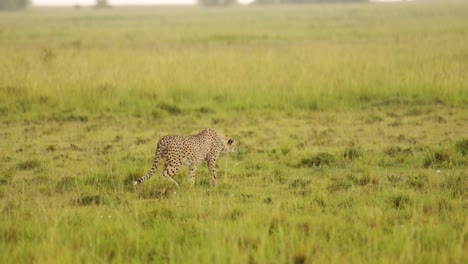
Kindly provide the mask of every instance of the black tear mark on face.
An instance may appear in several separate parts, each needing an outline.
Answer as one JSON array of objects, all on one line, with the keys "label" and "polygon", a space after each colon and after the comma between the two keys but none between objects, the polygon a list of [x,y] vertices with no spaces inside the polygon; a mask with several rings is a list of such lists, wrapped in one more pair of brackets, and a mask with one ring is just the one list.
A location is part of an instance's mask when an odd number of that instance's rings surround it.
[{"label": "black tear mark on face", "polygon": [[229,145],[233,145],[231,144],[235,141],[233,139],[229,139],[227,143]]}]

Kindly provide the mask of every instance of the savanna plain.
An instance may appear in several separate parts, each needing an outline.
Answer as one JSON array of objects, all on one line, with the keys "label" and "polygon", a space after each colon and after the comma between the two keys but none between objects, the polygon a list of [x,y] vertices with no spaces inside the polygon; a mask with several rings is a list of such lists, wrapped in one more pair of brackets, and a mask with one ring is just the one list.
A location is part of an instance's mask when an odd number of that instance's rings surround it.
[{"label": "savanna plain", "polygon": [[[468,161],[468,4],[463,2],[423,3],[415,2],[404,4],[345,4],[273,7],[193,8],[30,9],[24,12],[0,13],[0,263],[452,263],[467,263],[468,223],[467,217]],[[179,188],[161,179],[161,165],[154,178],[135,188],[131,181],[146,174],[151,166],[158,139],[167,134],[190,135],[210,126],[238,141],[238,151],[218,159],[218,183],[213,184],[205,164],[199,165],[195,186],[190,185],[187,168],[175,175]]]}]

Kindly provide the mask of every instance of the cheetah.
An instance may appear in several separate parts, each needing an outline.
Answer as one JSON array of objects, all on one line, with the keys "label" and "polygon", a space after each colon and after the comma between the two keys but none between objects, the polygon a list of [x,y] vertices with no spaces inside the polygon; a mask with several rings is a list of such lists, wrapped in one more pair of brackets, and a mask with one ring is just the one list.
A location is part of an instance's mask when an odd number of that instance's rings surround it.
[{"label": "cheetah", "polygon": [[162,177],[169,180],[177,186],[180,185],[172,178],[176,173],[183,164],[189,168],[190,181],[193,186],[195,179],[195,173],[198,165],[204,160],[206,161],[213,181],[215,184],[217,179],[216,166],[217,159],[220,153],[236,152],[236,144],[235,140],[231,138],[227,138],[223,135],[210,128],[206,128],[197,134],[189,136],[168,135],[163,137],[157,145],[154,161],[150,171],[144,176],[134,182],[134,186],[140,184],[149,179],[156,172],[160,158],[164,160],[164,169]]}]

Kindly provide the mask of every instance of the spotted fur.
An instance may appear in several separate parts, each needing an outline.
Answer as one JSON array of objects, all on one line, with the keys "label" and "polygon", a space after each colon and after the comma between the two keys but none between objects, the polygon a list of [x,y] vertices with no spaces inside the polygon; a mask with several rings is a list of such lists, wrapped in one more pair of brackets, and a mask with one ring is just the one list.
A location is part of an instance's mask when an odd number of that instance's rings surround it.
[{"label": "spotted fur", "polygon": [[172,178],[183,164],[189,168],[190,180],[192,184],[195,182],[195,174],[197,167],[202,161],[206,160],[213,181],[215,182],[217,178],[216,169],[216,162],[220,153],[236,152],[236,142],[231,138],[227,138],[223,135],[208,127],[195,135],[187,136],[169,135],[162,138],[157,145],[156,152],[153,164],[147,175],[142,177],[134,182],[134,186],[140,184],[147,180],[156,172],[160,158],[164,160],[164,168],[162,176],[178,186],[178,183]]}]

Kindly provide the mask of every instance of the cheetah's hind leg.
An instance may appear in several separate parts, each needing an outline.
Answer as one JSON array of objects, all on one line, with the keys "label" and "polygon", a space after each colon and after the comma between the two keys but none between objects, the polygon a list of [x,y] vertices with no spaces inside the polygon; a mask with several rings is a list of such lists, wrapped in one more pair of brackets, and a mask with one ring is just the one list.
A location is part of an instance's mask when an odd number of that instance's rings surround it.
[{"label": "cheetah's hind leg", "polygon": [[190,182],[193,187],[195,184],[195,175],[197,167],[195,166],[191,166],[190,168],[189,166]]},{"label": "cheetah's hind leg", "polygon": [[173,183],[178,187],[179,187],[179,184],[171,177],[173,176],[178,172],[180,165],[179,166],[175,165],[166,165],[162,175],[163,178],[168,180]]}]

